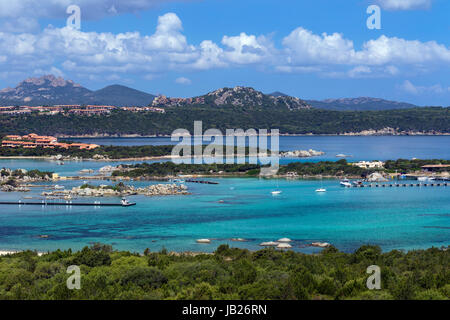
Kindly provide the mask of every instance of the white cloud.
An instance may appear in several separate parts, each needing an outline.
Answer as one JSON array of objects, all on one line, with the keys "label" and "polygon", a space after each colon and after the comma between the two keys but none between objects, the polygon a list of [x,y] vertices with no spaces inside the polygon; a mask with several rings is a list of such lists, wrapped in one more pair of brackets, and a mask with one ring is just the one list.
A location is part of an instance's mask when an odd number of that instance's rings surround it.
[{"label": "white cloud", "polygon": [[193,82],[189,79],[184,77],[180,77],[178,78],[174,81],[178,84],[187,85],[189,85]]},{"label": "white cloud", "polygon": [[407,40],[394,37],[390,38],[383,35],[377,39],[366,42],[363,46],[363,50],[357,53],[357,58],[367,64],[371,64],[378,65],[391,63],[410,64],[418,64],[431,63],[435,60],[437,63],[444,62],[450,62],[450,49],[443,45],[439,44],[435,41],[423,42],[416,40]]},{"label": "white cloud", "polygon": [[201,69],[204,70],[216,67],[225,67],[227,64],[222,60],[223,50],[216,44],[209,40],[205,40],[200,43],[200,49],[199,58],[194,62],[193,67],[197,69]]},{"label": "white cloud", "polygon": [[423,9],[428,8],[432,5],[432,0],[379,0],[377,1],[384,9],[389,10],[406,10]]},{"label": "white cloud", "polygon": [[450,87],[444,88],[441,84],[437,84],[429,86],[422,86],[414,85],[411,81],[407,80],[405,80],[400,87],[403,90],[408,93],[416,95],[421,94],[427,93],[430,94],[442,94],[450,92]]},{"label": "white cloud", "polygon": [[181,34],[182,28],[182,23],[176,14],[172,13],[168,13],[158,18],[158,25],[155,34],[149,37],[144,37],[144,49],[153,50],[164,50],[181,51],[185,50],[187,46],[187,42],[185,36]]},{"label": "white cloud", "polygon": [[450,62],[450,49],[443,45],[439,44],[434,41],[425,42],[421,42],[417,40],[407,40],[394,37],[390,38],[383,35],[377,39],[368,41],[363,44],[363,49],[359,51],[355,50],[353,42],[344,38],[342,34],[335,33],[331,35],[324,33],[321,35],[314,34],[310,31],[300,27],[295,30],[283,40],[287,56],[287,64],[330,64],[353,65],[357,64],[370,65],[383,65],[392,63],[407,64],[416,64],[436,62]]},{"label": "white cloud", "polygon": [[277,48],[269,36],[248,34],[243,32],[238,35],[224,35],[220,44],[207,40],[201,41],[199,45],[190,44],[183,32],[182,22],[176,14],[168,13],[159,17],[156,29],[153,34],[144,35],[138,32],[130,32],[114,34],[109,32],[85,32],[67,27],[61,28],[48,27],[38,34],[24,33],[0,32],[0,72],[30,73],[34,70],[50,70],[54,67],[67,74],[88,75],[95,79],[102,79],[110,75],[137,74],[145,78],[149,75],[159,75],[169,71],[179,71],[206,70],[214,68],[232,68],[247,66],[287,73],[317,73],[325,76],[342,77],[387,77],[400,75],[406,71],[412,73],[448,68],[450,60],[450,48],[434,41],[424,42],[384,36],[363,43],[360,49],[356,49],[354,43],[339,33],[327,34],[317,34],[301,27],[294,30],[282,40],[282,46]]},{"label": "white cloud", "polygon": [[324,33],[320,35],[313,34],[312,32],[301,27],[299,27],[290,33],[282,42],[286,50],[288,64],[324,64],[331,63],[346,64],[353,60],[355,56],[354,46],[352,41],[344,39],[342,35],[338,33],[335,33],[331,35]]},{"label": "white cloud", "polygon": [[224,58],[229,61],[234,63],[241,64],[249,64],[256,63],[260,62],[269,56],[272,45],[268,39],[263,36],[257,37],[254,35],[247,35],[246,33],[242,33],[238,36],[224,36],[221,43],[231,50],[226,50],[223,54]]}]

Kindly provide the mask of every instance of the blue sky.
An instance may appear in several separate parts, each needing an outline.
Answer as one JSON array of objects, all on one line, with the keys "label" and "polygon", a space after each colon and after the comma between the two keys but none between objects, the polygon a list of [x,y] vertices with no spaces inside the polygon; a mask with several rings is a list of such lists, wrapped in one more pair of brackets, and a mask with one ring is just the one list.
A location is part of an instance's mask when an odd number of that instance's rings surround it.
[{"label": "blue sky", "polygon": [[[251,86],[266,93],[279,91],[305,99],[318,99],[369,96],[409,102],[421,105],[450,105],[450,60],[449,25],[450,1],[442,0],[319,0],[312,1],[237,0],[140,0],[130,1],[108,0],[63,0],[41,1],[20,0],[12,1],[0,0],[0,87],[14,86],[24,78],[52,73],[74,81],[91,89],[98,89],[110,84],[122,84],[151,93],[172,96],[195,96],[226,86]],[[366,25],[368,5],[377,4],[381,9],[381,30],[369,30]],[[81,10],[81,30],[75,30],[66,26],[68,4],[78,4]]]}]

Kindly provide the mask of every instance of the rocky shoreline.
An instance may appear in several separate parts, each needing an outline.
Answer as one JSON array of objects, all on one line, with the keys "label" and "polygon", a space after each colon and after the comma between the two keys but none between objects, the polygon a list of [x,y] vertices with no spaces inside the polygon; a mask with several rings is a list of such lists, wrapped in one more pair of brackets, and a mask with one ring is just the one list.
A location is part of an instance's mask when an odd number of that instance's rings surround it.
[{"label": "rocky shoreline", "polygon": [[174,184],[159,184],[142,187],[137,188],[133,186],[128,186],[119,183],[118,185],[111,187],[113,186],[102,185],[98,187],[84,185],[79,187],[75,187],[70,190],[57,190],[49,192],[43,192],[41,196],[62,197],[66,198],[71,197],[112,197],[136,195],[155,196],[178,195],[185,195],[189,194],[185,185],[181,184],[180,185]]},{"label": "rocky shoreline", "polygon": [[[441,132],[433,131],[429,132],[417,131],[399,131],[393,128],[388,127],[381,129],[371,129],[365,130],[358,132],[350,132],[327,134],[305,133],[301,134],[297,133],[280,133],[279,136],[347,136],[407,136],[411,135],[426,136],[445,136],[450,135],[450,132]],[[111,135],[107,134],[79,135],[61,135],[55,134],[56,137],[61,138],[77,139],[78,138],[82,139],[105,138],[170,138],[172,135],[150,135],[128,134],[119,135],[115,134]]]},{"label": "rocky shoreline", "polygon": [[29,192],[30,190],[26,184],[37,182],[41,182],[50,181],[51,177],[46,173],[42,173],[40,175],[32,171],[30,174],[28,170],[22,169],[13,170],[6,168],[0,169],[0,190],[4,192]]},{"label": "rocky shoreline", "polygon": [[324,155],[326,153],[322,151],[318,151],[311,149],[308,150],[297,150],[284,152],[280,152],[280,157],[289,158],[306,158]]}]

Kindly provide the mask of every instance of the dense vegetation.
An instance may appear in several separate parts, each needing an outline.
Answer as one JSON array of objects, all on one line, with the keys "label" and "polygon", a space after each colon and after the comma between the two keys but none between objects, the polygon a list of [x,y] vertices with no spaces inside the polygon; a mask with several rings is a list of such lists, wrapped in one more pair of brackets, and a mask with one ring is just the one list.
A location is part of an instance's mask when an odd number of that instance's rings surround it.
[{"label": "dense vegetation", "polygon": [[194,121],[203,120],[203,129],[218,128],[224,133],[226,129],[249,128],[279,129],[281,133],[309,134],[333,134],[351,132],[359,132],[363,130],[373,129],[377,130],[389,127],[402,131],[439,132],[450,132],[450,108],[431,107],[400,110],[343,112],[317,109],[305,109],[292,111],[280,108],[270,108],[220,107],[182,107],[166,108],[166,113],[134,113],[116,110],[109,115],[99,116],[59,115],[44,115],[0,116],[0,134],[26,134],[30,132],[36,132],[40,134],[51,135],[63,134],[68,135],[97,134],[120,135],[130,134],[151,135],[170,135],[175,129],[184,128],[192,132]]},{"label": "dense vegetation", "polygon": [[[434,164],[450,164],[450,160],[388,160],[385,164],[385,169],[372,168],[368,169],[361,168],[350,164],[344,159],[336,161],[304,162],[292,162],[286,165],[281,165],[278,172],[279,175],[285,175],[289,172],[294,172],[301,176],[319,176],[319,175],[340,177],[345,176],[358,176],[364,178],[375,172],[388,172],[411,173],[420,170],[423,165]],[[150,163],[145,163],[133,165],[121,165],[126,170],[117,170],[112,173],[113,176],[125,176],[134,178],[139,177],[166,176],[173,176],[181,174],[237,174],[258,175],[262,166],[254,164],[175,164],[171,162]]]},{"label": "dense vegetation", "polygon": [[[421,167],[427,165],[435,165],[439,164],[448,165],[450,164],[450,160],[434,159],[428,160],[416,159],[412,160],[402,159],[396,160],[390,160],[385,162],[385,169],[390,172],[394,172],[396,171],[406,173],[421,170]],[[442,169],[434,171],[448,171],[449,169],[442,168]]]},{"label": "dense vegetation", "polygon": [[[91,159],[95,156],[101,156],[110,159],[138,158],[149,157],[158,157],[171,155],[174,145],[147,145],[145,146],[103,146],[90,150],[74,148],[65,149],[63,148],[57,148],[53,149],[40,147],[32,148],[14,147],[16,148],[6,147],[0,147],[0,156],[7,156],[11,157],[20,156],[29,156],[33,157],[42,156],[54,156],[58,155],[82,158],[87,159]],[[270,150],[252,149],[245,147],[245,155],[254,154],[257,152],[266,152],[270,154]],[[225,155],[226,147],[222,144],[222,154]],[[219,149],[212,149],[212,156]],[[235,145],[234,152],[237,155],[238,149]],[[183,150],[181,150],[179,155],[183,156]],[[203,145],[202,148],[205,149],[208,145]],[[191,154],[194,155],[194,151],[192,147]],[[209,147],[213,148],[214,144]],[[214,147],[219,148],[219,146]]]},{"label": "dense vegetation", "polygon": [[175,176],[181,174],[216,174],[220,173],[233,174],[238,174],[257,175],[260,171],[260,166],[255,164],[175,164],[172,162],[162,162],[160,163],[154,163],[150,164],[146,163],[133,165],[121,165],[128,170],[124,171],[114,171],[111,176],[125,176],[134,178],[139,177],[170,176]]},{"label": "dense vegetation", "polygon": [[[268,249],[253,252],[221,245],[214,254],[169,254],[166,250],[156,253],[146,250],[143,256],[135,253],[113,251],[111,247],[98,244],[77,252],[59,250],[40,256],[31,251],[0,257],[0,299],[283,299],[450,299],[450,250],[436,248],[405,252],[395,250],[384,254],[377,246],[363,246],[354,253],[343,253],[332,247],[325,249],[321,254],[311,255]],[[378,265],[381,270],[381,290],[368,290],[366,286],[368,275],[365,270],[371,265]],[[70,275],[66,273],[67,266],[78,265],[81,269],[81,290],[69,290],[65,284]]]},{"label": "dense vegetation", "polygon": [[39,147],[35,148],[8,148],[10,147],[0,148],[0,156],[7,156],[11,157],[18,156],[54,156],[58,155],[88,159],[92,158],[96,155],[111,159],[117,159],[141,157],[156,157],[170,155],[173,148],[173,146],[168,145],[166,146],[101,146],[98,148],[91,150],[82,150],[75,148],[71,148],[67,149],[59,148],[52,149]]},{"label": "dense vegetation", "polygon": [[281,174],[285,174],[288,172],[296,172],[299,176],[303,175],[310,176],[319,175],[340,176],[344,176],[348,175],[365,177],[371,173],[377,171],[373,169],[365,169],[355,166],[350,165],[344,158],[340,160],[335,162],[330,161],[326,161],[314,163],[308,162],[292,162],[284,166],[281,166],[279,172]]}]

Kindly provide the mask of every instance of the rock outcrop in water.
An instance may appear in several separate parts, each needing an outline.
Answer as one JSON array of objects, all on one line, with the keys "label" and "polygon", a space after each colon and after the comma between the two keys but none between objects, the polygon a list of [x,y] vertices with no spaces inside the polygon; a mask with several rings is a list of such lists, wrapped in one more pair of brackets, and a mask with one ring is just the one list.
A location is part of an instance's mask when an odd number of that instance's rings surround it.
[{"label": "rock outcrop in water", "polygon": [[282,157],[301,158],[306,158],[311,157],[324,155],[325,153],[322,151],[318,151],[311,149],[307,150],[297,150],[284,152],[280,152],[280,156]]},{"label": "rock outcrop in water", "polygon": [[28,183],[44,181],[49,181],[52,179],[50,178],[51,172],[43,172],[35,170],[28,171],[24,169],[19,169],[13,170],[6,168],[0,169],[0,190],[4,192],[29,192],[30,190],[27,186]]},{"label": "rock outcrop in water", "polygon": [[60,190],[49,192],[43,192],[42,196],[81,197],[98,197],[139,195],[154,196],[177,195],[184,195],[188,194],[187,188],[184,184],[179,185],[175,184],[158,184],[145,187],[137,188],[133,186],[128,186],[121,183],[115,186],[109,186],[103,185],[98,187],[86,185],[75,187],[70,190]]},{"label": "rock outcrop in water", "polygon": [[6,192],[29,192],[30,190],[30,189],[23,186],[15,186],[7,184],[1,186],[1,191]]}]

